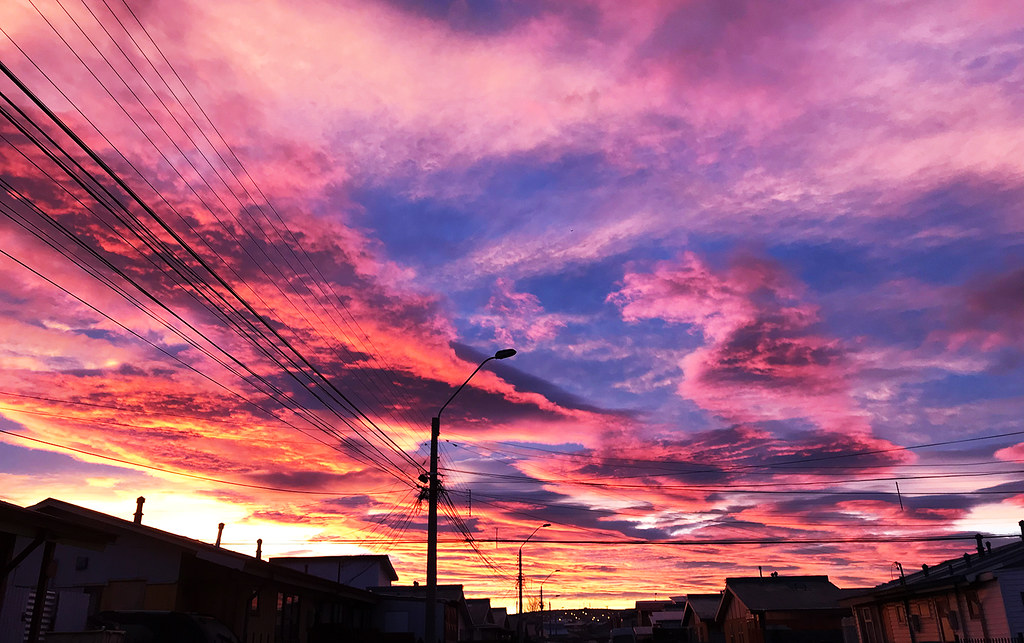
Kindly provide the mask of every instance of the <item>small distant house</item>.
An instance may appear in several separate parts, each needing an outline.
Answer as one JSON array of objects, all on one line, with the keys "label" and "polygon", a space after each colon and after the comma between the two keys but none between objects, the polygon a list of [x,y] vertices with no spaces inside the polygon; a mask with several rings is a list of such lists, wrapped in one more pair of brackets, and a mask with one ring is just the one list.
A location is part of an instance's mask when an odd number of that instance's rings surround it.
[{"label": "small distant house", "polygon": [[476,642],[497,643],[512,641],[513,633],[510,627],[507,612],[504,608],[491,608],[489,597],[488,598],[466,599],[472,630],[468,640]]},{"label": "small distant house", "polygon": [[651,615],[656,612],[660,612],[666,609],[670,609],[674,605],[673,600],[640,600],[635,602],[636,618],[635,626],[652,626]]},{"label": "small distant house", "polygon": [[843,643],[843,618],[850,616],[850,608],[840,605],[839,600],[850,593],[837,587],[829,581],[827,576],[773,576],[759,577],[728,578],[715,618],[722,624],[726,643]]},{"label": "small distant house", "polygon": [[682,621],[682,627],[684,631],[684,639],[690,643],[724,643],[725,639],[721,624],[715,620],[722,597],[721,593],[714,594],[688,594],[686,599]]},{"label": "small distant house", "polygon": [[[992,549],[979,535],[975,550],[930,566],[924,564],[919,572],[907,573],[900,569],[899,578],[861,593],[844,601],[854,612],[860,643],[933,643],[1014,641],[1024,643],[1024,542],[1016,542]],[[1024,521],[1022,521],[1022,540],[1024,540]]]},{"label": "small distant house", "polygon": [[682,625],[685,603],[675,602],[660,611],[652,612],[650,616],[651,622],[651,640],[655,643],[683,643],[685,632]]}]

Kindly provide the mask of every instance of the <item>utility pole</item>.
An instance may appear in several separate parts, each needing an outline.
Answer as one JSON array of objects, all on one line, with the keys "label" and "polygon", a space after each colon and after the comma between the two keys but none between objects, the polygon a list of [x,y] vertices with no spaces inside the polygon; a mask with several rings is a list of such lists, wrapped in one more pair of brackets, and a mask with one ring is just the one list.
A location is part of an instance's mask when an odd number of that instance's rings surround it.
[{"label": "utility pole", "polygon": [[438,440],[440,432],[440,415],[448,405],[469,382],[476,373],[489,361],[495,359],[504,359],[514,356],[517,351],[510,348],[497,351],[494,355],[483,360],[463,383],[448,399],[431,420],[431,438],[429,478],[426,482],[428,499],[428,532],[426,580],[427,584],[425,607],[425,643],[437,643],[437,620],[436,616],[437,594],[437,505],[441,488],[438,473]]},{"label": "utility pole", "polygon": [[525,630],[525,606],[523,600],[523,588],[524,582],[522,562],[522,552],[523,548],[537,532],[542,528],[549,527],[551,523],[544,523],[535,529],[526,539],[520,547],[518,553],[518,575],[519,597],[519,617],[518,622],[520,623],[519,630],[519,639],[523,641]]}]

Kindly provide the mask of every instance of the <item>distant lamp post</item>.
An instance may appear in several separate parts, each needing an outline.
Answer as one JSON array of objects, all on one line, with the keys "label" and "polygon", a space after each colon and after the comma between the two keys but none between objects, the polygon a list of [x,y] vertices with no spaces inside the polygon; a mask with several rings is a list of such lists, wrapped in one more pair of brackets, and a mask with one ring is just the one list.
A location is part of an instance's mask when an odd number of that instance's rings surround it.
[{"label": "distant lamp post", "polygon": [[526,624],[523,615],[525,612],[525,606],[523,600],[523,590],[524,582],[522,560],[522,552],[523,548],[541,528],[551,527],[551,523],[544,523],[533,530],[527,538],[523,542],[518,551],[518,576],[517,580],[519,592],[519,605],[518,612],[519,616],[518,621],[519,641],[523,640]]},{"label": "distant lamp post", "polygon": [[543,588],[544,583],[555,573],[559,572],[561,570],[557,569],[547,575],[540,583],[540,599],[541,622],[540,633],[541,639],[544,639],[545,611],[544,607]]},{"label": "distant lamp post", "polygon": [[510,348],[497,351],[494,355],[483,360],[463,383],[452,394],[432,419],[431,429],[430,471],[428,481],[428,525],[427,580],[425,615],[425,643],[436,643],[437,567],[437,506],[440,488],[438,476],[438,441],[440,430],[440,416],[443,411],[486,363],[495,359],[505,359],[513,356],[518,352]]}]

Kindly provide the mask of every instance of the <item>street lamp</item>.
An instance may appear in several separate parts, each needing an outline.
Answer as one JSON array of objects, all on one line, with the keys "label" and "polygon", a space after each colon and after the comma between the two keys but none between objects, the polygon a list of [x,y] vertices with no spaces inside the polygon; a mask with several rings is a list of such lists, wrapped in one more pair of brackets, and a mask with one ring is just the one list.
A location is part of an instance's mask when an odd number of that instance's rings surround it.
[{"label": "street lamp", "polygon": [[505,359],[516,355],[516,350],[509,348],[497,351],[494,355],[483,360],[463,383],[448,399],[432,419],[431,430],[430,469],[428,483],[428,532],[426,608],[425,613],[425,643],[435,643],[436,639],[437,566],[437,506],[440,486],[438,478],[438,439],[440,431],[440,414],[484,365],[494,359]]},{"label": "street lamp", "polygon": [[551,575],[560,571],[558,568],[547,575],[540,583],[540,602],[541,620],[540,635],[542,640],[544,637],[544,625],[545,621],[544,614],[543,588],[543,584],[549,579]]},{"label": "street lamp", "polygon": [[519,613],[521,614],[525,611],[523,601],[523,579],[522,556],[522,550],[525,544],[529,542],[539,529],[551,526],[550,523],[544,523],[535,529],[524,541],[520,547],[518,553],[518,574],[519,596]]}]

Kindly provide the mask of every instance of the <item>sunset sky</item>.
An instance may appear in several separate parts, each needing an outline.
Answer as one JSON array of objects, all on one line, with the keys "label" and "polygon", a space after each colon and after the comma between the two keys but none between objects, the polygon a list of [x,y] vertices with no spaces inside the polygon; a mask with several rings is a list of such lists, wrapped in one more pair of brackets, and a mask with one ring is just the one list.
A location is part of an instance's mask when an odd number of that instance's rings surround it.
[{"label": "sunset sky", "polygon": [[960,555],[974,543],[926,537],[1020,534],[1024,493],[1024,3],[1012,0],[828,1],[806,0],[578,1],[248,0],[8,0],[0,4],[0,165],[0,498],[26,507],[50,496],[129,519],[141,494],[147,524],[212,543],[220,521],[229,548],[274,555],[389,553],[403,585],[425,580],[426,507],[417,477],[427,468],[431,417],[483,359],[508,346],[519,354],[486,365],[442,414],[440,580],[515,610],[518,546],[545,522],[522,552],[527,597],[543,589],[555,606],[631,606],[634,600],[719,590],[728,576],[825,573],[842,588],[890,581],[896,560],[908,569]]}]

